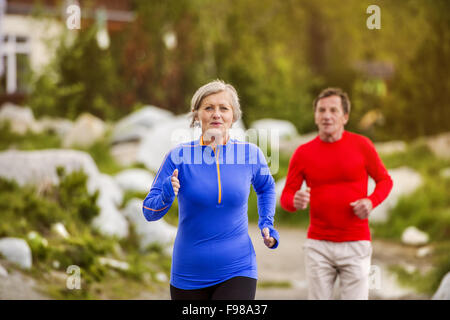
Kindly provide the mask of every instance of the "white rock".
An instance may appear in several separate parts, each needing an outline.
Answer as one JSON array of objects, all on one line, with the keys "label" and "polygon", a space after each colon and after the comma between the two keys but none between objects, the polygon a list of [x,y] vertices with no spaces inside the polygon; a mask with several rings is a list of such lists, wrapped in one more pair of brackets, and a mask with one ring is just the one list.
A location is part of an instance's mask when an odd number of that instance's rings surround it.
[{"label": "white rock", "polygon": [[275,189],[277,202],[278,206],[280,204],[280,200],[282,192],[285,186],[286,180],[286,178],[282,178],[278,180],[277,180],[275,184]]},{"label": "white rock", "polygon": [[[389,210],[393,208],[397,205],[398,200],[401,196],[405,196],[411,194],[419,188],[422,184],[423,180],[420,174],[414,170],[408,167],[397,168],[388,170],[389,173],[393,181],[393,187],[388,197],[377,207],[370,213],[370,220],[374,222],[385,222],[389,215]],[[373,179],[369,177],[368,190],[368,194],[371,195],[375,188],[375,183]]]},{"label": "white rock", "polygon": [[115,236],[121,239],[126,238],[129,233],[129,225],[126,219],[117,208],[122,203],[123,197],[123,193],[122,191],[116,182],[111,176],[104,174],[100,174],[99,177],[100,192],[96,203],[100,210],[99,215],[92,220],[92,225],[100,231],[103,235],[110,236]]},{"label": "white rock", "polygon": [[433,295],[432,300],[450,300],[450,272],[448,272],[444,277],[441,282],[439,287],[435,294]]},{"label": "white rock", "polygon": [[189,120],[187,115],[172,118],[171,121],[160,123],[147,132],[149,133],[144,136],[137,154],[137,161],[142,163],[149,169],[154,172],[157,172],[163,161],[167,153],[179,143],[191,141],[195,139],[195,131],[199,132],[198,128],[196,129],[189,128]]},{"label": "white rock", "polygon": [[72,128],[73,128],[74,124],[73,122],[67,119],[61,118],[57,118],[43,117],[36,121],[36,131],[39,132],[47,131],[54,132],[62,139],[69,133]]},{"label": "white rock", "polygon": [[150,245],[156,243],[164,246],[169,245],[174,242],[176,236],[177,228],[165,222],[163,218],[159,220],[150,222],[146,220],[142,212],[143,199],[134,198],[129,201],[127,206],[123,211],[123,213],[130,221],[134,227],[137,234],[140,239],[140,249],[145,250]]},{"label": "white rock", "polygon": [[106,174],[100,174],[99,177],[99,190],[100,192],[99,197],[102,198],[106,198],[116,205],[116,206],[120,206],[122,204],[123,198],[123,192],[121,188],[117,182],[114,178]]},{"label": "white rock", "polygon": [[146,106],[130,114],[116,123],[113,133],[112,139],[114,143],[138,140],[142,139],[146,135],[148,130],[161,123],[168,122],[175,116],[170,111],[153,106]]},{"label": "white rock", "polygon": [[53,225],[52,224],[51,230],[56,234],[61,237],[65,239],[69,238],[70,236],[68,232],[63,223],[62,223],[59,222]]},{"label": "white rock", "polygon": [[44,247],[47,247],[48,245],[48,240],[41,236],[38,232],[34,231],[30,231],[27,235],[27,238],[32,241],[34,241],[38,243]]},{"label": "white rock", "polygon": [[450,167],[449,167],[442,169],[440,172],[440,176],[446,179],[450,178]]},{"label": "white rock", "polygon": [[415,227],[413,226],[409,226],[411,227],[406,228],[402,234],[402,242],[407,245],[417,246],[426,244],[429,240],[429,237],[425,232],[421,231]]},{"label": "white rock", "polygon": [[7,260],[11,262],[15,263],[19,266],[24,269],[31,269],[32,265],[32,255],[31,250],[28,244],[25,240],[17,238],[2,238],[0,241],[0,254]]},{"label": "white rock", "polygon": [[250,128],[257,130],[262,134],[266,134],[268,132],[272,131],[276,132],[281,139],[292,138],[298,135],[296,127],[289,121],[285,120],[273,119],[262,119],[255,121],[251,124]]},{"label": "white rock", "polygon": [[99,215],[95,217],[91,224],[98,229],[101,234],[108,236],[115,236],[121,239],[126,238],[129,233],[128,226],[129,228],[128,222],[125,218],[120,212],[115,205],[113,201],[107,197],[99,197],[97,201],[100,211]]},{"label": "white rock", "polygon": [[388,141],[390,142],[376,143],[375,142],[375,147],[378,153],[387,155],[399,152],[405,152],[406,150],[407,144],[403,141]]},{"label": "white rock", "polygon": [[293,137],[289,139],[280,139],[279,147],[280,151],[281,152],[288,155],[292,155],[294,152],[299,146],[304,144],[316,138],[318,134],[317,132],[310,132],[312,133],[307,133],[300,136]]},{"label": "white rock", "polygon": [[428,246],[424,246],[426,247],[419,248],[416,253],[416,256],[419,258],[423,258],[429,256],[430,256],[433,251],[432,247]]},{"label": "white rock", "polygon": [[89,154],[81,151],[70,150],[48,149],[50,150],[28,151],[19,151],[11,150],[0,153],[0,176],[10,180],[14,180],[21,186],[28,184],[37,185],[38,187],[41,183],[58,185],[59,181],[56,171],[56,167],[64,167],[67,174],[80,170],[84,171],[88,175],[87,189],[91,194],[99,188],[99,172],[95,163]]},{"label": "white rock", "polygon": [[168,278],[166,274],[162,272],[158,272],[157,274],[156,272],[155,279],[159,282],[167,282],[168,280]]},{"label": "white rock", "polygon": [[1,265],[0,266],[0,277],[7,277],[8,275],[8,273],[6,269]]},{"label": "white rock", "polygon": [[80,115],[74,124],[73,128],[68,132],[63,141],[63,146],[67,148],[72,146],[83,147],[88,147],[95,143],[99,139],[103,138],[106,128],[104,122],[100,119],[90,114],[85,113],[85,114]]},{"label": "white rock", "polygon": [[110,153],[111,155],[117,163],[125,167],[131,166],[137,162],[137,154],[140,146],[140,142],[126,142],[112,145],[110,149]]},{"label": "white rock", "polygon": [[445,159],[450,159],[450,132],[446,132],[448,133],[444,133],[431,137],[426,138],[426,142],[428,146],[436,156]]},{"label": "white rock", "polygon": [[142,192],[149,192],[149,191],[154,179],[154,175],[148,171],[144,169],[127,169],[117,174],[114,178],[115,180],[122,190]]},{"label": "white rock", "polygon": [[129,270],[130,267],[128,263],[126,262],[121,261],[109,258],[104,257],[101,257],[99,258],[99,262],[101,265],[105,265],[113,268],[122,270],[126,271]]},{"label": "white rock", "polygon": [[34,124],[35,126],[35,121],[33,113],[31,109],[27,107],[22,107],[9,103],[5,103],[0,110],[0,123],[5,122],[9,122],[10,124],[11,131],[20,134],[25,134],[29,130],[33,130]]}]

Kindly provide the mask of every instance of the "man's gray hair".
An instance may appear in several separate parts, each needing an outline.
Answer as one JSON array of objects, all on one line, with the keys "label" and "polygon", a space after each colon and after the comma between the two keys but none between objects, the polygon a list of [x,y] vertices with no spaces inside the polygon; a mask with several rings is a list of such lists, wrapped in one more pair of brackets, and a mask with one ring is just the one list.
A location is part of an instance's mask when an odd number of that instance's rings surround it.
[{"label": "man's gray hair", "polygon": [[229,93],[230,98],[230,102],[233,110],[233,123],[240,119],[242,112],[241,113],[239,98],[236,89],[230,84],[228,84],[221,80],[217,79],[206,84],[199,88],[195,93],[191,101],[192,120],[190,126],[194,128],[195,120],[196,116],[197,118],[198,110],[201,105],[202,100],[206,97],[210,95],[225,91]]}]

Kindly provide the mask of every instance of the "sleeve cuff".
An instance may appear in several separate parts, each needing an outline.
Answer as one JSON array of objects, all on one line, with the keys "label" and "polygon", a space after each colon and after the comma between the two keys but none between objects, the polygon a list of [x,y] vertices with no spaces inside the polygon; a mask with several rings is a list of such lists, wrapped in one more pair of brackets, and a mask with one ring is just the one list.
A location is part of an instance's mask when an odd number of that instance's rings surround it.
[{"label": "sleeve cuff", "polygon": [[267,227],[269,230],[269,235],[275,239],[276,241],[276,243],[269,249],[276,249],[278,247],[279,243],[279,235],[278,231],[273,228],[274,227],[268,226],[263,226],[265,227],[261,228],[261,234],[263,238],[264,236],[262,230]]}]

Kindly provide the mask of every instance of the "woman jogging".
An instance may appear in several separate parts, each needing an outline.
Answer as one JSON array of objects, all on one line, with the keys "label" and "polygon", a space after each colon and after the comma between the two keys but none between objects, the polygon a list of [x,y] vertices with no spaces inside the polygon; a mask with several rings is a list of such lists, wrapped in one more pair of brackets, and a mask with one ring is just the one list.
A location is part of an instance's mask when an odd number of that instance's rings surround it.
[{"label": "woman jogging", "polygon": [[257,269],[255,252],[248,231],[247,203],[251,184],[255,190],[258,200],[259,226],[263,240],[266,246],[273,249],[279,245],[279,236],[273,225],[276,201],[274,180],[270,173],[262,151],[254,144],[238,141],[229,137],[229,128],[242,116],[237,93],[233,86],[217,79],[197,89],[191,101],[192,121],[191,126],[201,125],[202,135],[199,139],[179,145],[167,154],[155,178],[149,193],[143,203],[143,214],[148,221],[154,221],[164,217],[177,195],[179,206],[179,225],[174,247],[171,272],[170,289],[172,299],[236,299],[253,300],[255,296],[257,277]]}]

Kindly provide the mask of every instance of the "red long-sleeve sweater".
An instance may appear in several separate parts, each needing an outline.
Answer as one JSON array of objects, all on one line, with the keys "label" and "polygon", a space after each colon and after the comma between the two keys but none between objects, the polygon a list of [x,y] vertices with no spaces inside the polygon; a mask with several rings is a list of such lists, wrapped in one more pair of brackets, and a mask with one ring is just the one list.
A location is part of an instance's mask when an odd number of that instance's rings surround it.
[{"label": "red long-sleeve sweater", "polygon": [[[308,231],[308,238],[338,242],[362,240],[371,240],[368,219],[362,220],[355,215],[349,203],[364,198],[370,199],[374,208],[378,205],[387,197],[393,186],[392,180],[377,153],[371,141],[367,138],[344,130],[342,138],[335,142],[330,143],[322,141],[318,136],[313,140],[298,147],[290,161],[286,183],[281,196],[281,205],[285,210],[293,212],[297,210],[293,205],[294,193],[299,190],[304,180],[311,189],[310,194],[310,225]],[[369,174],[377,183],[374,192],[368,197],[368,178]]]}]

